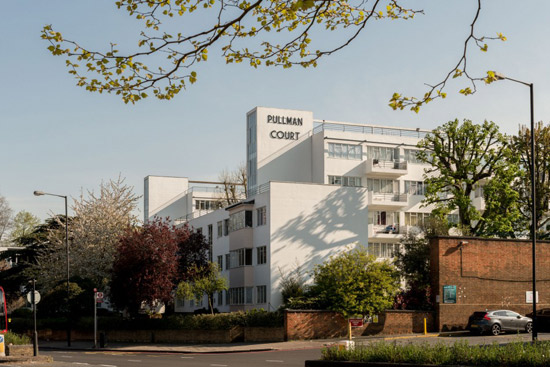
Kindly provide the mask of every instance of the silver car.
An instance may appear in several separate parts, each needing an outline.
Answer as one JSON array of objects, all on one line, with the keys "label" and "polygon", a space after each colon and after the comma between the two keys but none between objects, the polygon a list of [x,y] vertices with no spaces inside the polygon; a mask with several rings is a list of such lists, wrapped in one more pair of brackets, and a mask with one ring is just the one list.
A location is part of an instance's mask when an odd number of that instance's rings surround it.
[{"label": "silver car", "polygon": [[477,334],[481,334],[488,332],[495,336],[504,331],[524,331],[528,333],[532,333],[532,319],[521,315],[513,311],[507,310],[495,310],[491,311],[485,311],[475,312],[470,316],[467,327],[470,332]]}]

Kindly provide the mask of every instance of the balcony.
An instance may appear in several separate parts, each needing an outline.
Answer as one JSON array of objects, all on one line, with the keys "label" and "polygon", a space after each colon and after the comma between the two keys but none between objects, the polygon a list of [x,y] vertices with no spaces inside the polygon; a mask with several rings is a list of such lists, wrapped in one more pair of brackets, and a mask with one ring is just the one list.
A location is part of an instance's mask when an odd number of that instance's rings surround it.
[{"label": "balcony", "polygon": [[401,237],[401,229],[399,224],[382,225],[372,224],[368,224],[368,238],[387,239],[397,239]]},{"label": "balcony", "polygon": [[368,203],[369,209],[399,209],[408,206],[408,194],[390,193],[376,193],[372,191],[368,191]]},{"label": "balcony", "polygon": [[407,163],[406,161],[401,162],[389,161],[383,161],[375,159],[369,159],[364,162],[365,166],[365,174],[369,177],[389,177],[396,178],[408,174]]}]

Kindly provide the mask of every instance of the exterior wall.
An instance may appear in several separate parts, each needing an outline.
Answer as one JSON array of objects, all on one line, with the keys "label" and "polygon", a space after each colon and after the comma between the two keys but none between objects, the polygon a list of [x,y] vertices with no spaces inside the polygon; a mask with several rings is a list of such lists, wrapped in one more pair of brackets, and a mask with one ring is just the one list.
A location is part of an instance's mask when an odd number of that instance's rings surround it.
[{"label": "exterior wall", "polygon": [[[256,130],[255,142],[256,148],[255,157],[248,157],[246,165],[250,166],[251,159],[256,161],[256,188],[272,180],[311,182],[311,142],[310,135],[313,128],[313,113],[309,111],[303,111],[260,107],[255,108],[247,114],[255,113],[256,121]],[[251,167],[247,167],[247,172],[254,173],[250,171]],[[247,143],[251,142],[250,136]]]},{"label": "exterior wall", "polygon": [[[347,336],[348,330],[347,320],[338,313],[329,311],[285,310],[285,334],[287,340],[316,339],[343,337]],[[409,334],[424,332],[424,318],[426,320],[428,331],[433,331],[433,326],[434,316],[433,312],[415,311],[388,310],[380,314],[377,322],[366,322],[363,327],[352,328],[352,336]]]},{"label": "exterior wall", "polygon": [[[202,231],[205,236],[207,235],[207,226],[212,223],[213,227],[213,236],[212,240],[213,256],[212,258],[213,262],[217,262],[217,256],[223,256],[223,269],[221,269],[221,275],[225,277],[229,286],[229,270],[226,270],[226,259],[225,254],[229,253],[229,236],[224,236],[223,229],[221,238],[217,236],[217,224],[220,220],[223,226],[224,219],[228,218],[227,210],[221,209],[199,217],[189,222],[189,225],[193,228],[202,228]],[[175,305],[176,303],[175,312],[192,312],[197,308],[202,308],[200,307],[191,307],[189,300],[185,300],[181,305],[182,300],[176,300]],[[226,304],[225,292],[223,292],[223,299],[221,304],[217,294],[215,297],[214,307],[218,309],[221,312],[230,312],[229,305]],[[208,307],[208,303],[205,296],[202,302],[204,307]]]},{"label": "exterior wall", "polygon": [[315,265],[324,262],[332,255],[354,247],[358,244],[367,244],[367,228],[365,224],[367,220],[367,192],[365,188],[346,187],[315,184],[270,182],[270,199],[271,205],[269,209],[270,224],[271,284],[271,304],[276,309],[282,302],[279,290],[281,275],[291,273],[298,265],[303,275],[312,270]]},{"label": "exterior wall", "polygon": [[180,200],[179,196],[187,191],[189,188],[188,178],[182,177],[147,176],[144,180],[144,221],[147,221],[162,211],[165,211],[161,216],[165,217],[168,216],[172,218],[179,217],[180,213],[188,211],[184,200]]},{"label": "exterior wall", "polygon": [[[526,303],[526,292],[532,290],[532,245],[530,241],[520,240],[504,240],[458,237],[442,237],[432,239],[430,243],[431,249],[430,259],[433,293],[436,300],[436,329],[442,331],[466,328],[469,316],[475,311],[502,309],[508,309],[523,314],[532,312],[532,303]],[[550,242],[537,241],[537,289],[539,296],[537,309],[550,307]],[[443,287],[446,285],[456,286],[456,303],[443,303]]]}]

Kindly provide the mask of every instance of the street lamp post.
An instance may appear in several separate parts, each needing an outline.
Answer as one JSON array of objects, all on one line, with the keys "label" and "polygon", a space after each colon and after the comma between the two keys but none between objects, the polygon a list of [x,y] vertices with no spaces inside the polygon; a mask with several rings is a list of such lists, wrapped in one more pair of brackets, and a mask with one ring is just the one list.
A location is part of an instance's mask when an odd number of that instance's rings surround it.
[{"label": "street lamp post", "polygon": [[507,77],[494,71],[495,78],[498,80],[507,80],[528,86],[530,90],[530,123],[531,145],[530,149],[531,159],[530,165],[531,177],[531,214],[532,218],[531,225],[532,253],[532,285],[533,313],[532,321],[533,319],[532,340],[537,342],[538,336],[538,325],[536,313],[536,304],[537,300],[536,293],[536,194],[535,181],[536,177],[535,170],[535,140],[534,117],[534,96],[533,83],[528,83]]},{"label": "street lamp post", "polygon": [[71,344],[71,331],[70,302],[70,258],[68,238],[68,204],[66,195],[60,195],[42,192],[43,191],[34,191],[34,196],[41,196],[46,195],[59,197],[64,198],[65,204],[65,235],[66,257],[66,275],[67,297],[67,344],[70,348]]}]

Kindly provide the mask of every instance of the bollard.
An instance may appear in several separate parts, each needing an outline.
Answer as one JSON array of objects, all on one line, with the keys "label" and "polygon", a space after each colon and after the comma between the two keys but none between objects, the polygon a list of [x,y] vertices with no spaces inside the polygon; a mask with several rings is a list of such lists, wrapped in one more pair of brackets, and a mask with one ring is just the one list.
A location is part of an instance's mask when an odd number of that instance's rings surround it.
[{"label": "bollard", "polygon": [[424,318],[424,335],[427,335],[427,320],[428,319]]},{"label": "bollard", "polygon": [[99,335],[99,344],[100,348],[105,348],[106,344],[106,334],[103,332],[102,331]]}]

